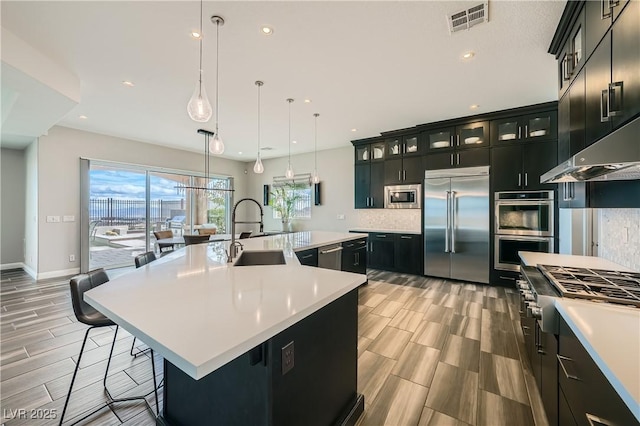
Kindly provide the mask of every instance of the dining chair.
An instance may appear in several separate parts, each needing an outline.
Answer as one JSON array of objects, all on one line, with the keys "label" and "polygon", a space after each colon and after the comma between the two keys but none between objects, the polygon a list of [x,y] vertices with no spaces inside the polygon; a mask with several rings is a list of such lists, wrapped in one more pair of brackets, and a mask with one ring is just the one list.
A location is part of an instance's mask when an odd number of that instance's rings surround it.
[{"label": "dining chair", "polygon": [[[157,240],[169,238],[173,238],[174,235],[172,230],[165,230],[163,231],[154,231],[154,235],[156,239]],[[168,244],[158,243],[158,248],[161,255],[165,252],[168,252],[174,250],[174,244]],[[163,249],[168,249],[166,250]]]},{"label": "dining chair", "polygon": [[207,235],[184,235],[185,246],[196,244],[208,243],[211,236]]},{"label": "dining chair", "polygon": [[215,235],[217,231],[217,228],[200,228],[197,230],[198,234],[199,235]]},{"label": "dining chair", "polygon": [[[157,259],[153,251],[148,252],[137,255],[134,259],[135,267],[139,268]],[[136,341],[136,337],[134,336],[130,352],[130,355],[136,358],[150,349],[148,348],[144,350],[139,350],[134,353],[134,350]]]},{"label": "dining chair", "polygon": [[251,237],[252,231],[247,231],[249,232],[241,232],[239,236],[239,239],[246,239]]},{"label": "dining chair", "polygon": [[[76,319],[80,322],[89,326],[85,334],[64,405],[59,424],[62,425],[73,387],[81,361],[84,350],[90,331],[96,328],[116,326],[103,381],[103,385],[108,401],[73,423],[74,424],[81,422],[106,407],[111,407],[114,403],[143,400],[150,412],[155,416],[144,395],[132,397],[114,399],[107,387],[107,378],[110,364],[119,328],[115,323],[83,300],[84,293],[108,282],[109,278],[104,269],[100,268],[90,272],[72,277],[70,281],[70,289],[73,309]],[[151,354],[156,410],[159,415],[159,409],[154,357],[151,349]],[[112,410],[115,415],[119,418],[115,410]]]}]

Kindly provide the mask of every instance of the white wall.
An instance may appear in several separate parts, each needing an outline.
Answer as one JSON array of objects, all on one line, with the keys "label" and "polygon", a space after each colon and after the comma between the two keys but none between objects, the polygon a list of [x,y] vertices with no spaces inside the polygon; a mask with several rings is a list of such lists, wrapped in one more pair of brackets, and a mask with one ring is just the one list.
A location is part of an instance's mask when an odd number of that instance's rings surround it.
[{"label": "white wall", "polygon": [[24,260],[24,252],[26,192],[25,150],[19,150],[2,148],[0,152],[0,185],[1,202],[0,219],[0,263],[3,269],[14,267],[21,267]]},{"label": "white wall", "polygon": [[[354,208],[354,181],[353,146],[327,150],[318,152],[318,171],[321,183],[321,198],[322,204],[318,206],[312,206],[311,219],[297,219],[292,222],[294,230],[323,230],[345,232],[357,225],[356,212]],[[253,172],[253,163],[245,163],[248,171],[248,196],[263,202],[263,184],[271,185],[275,176],[284,176],[288,161],[287,157],[263,160],[265,170],[263,174],[258,175]],[[314,153],[309,153],[292,156],[292,166],[296,174],[312,173],[314,166]],[[281,224],[278,219],[273,219],[272,207],[265,207],[265,230],[281,230]],[[345,220],[337,220],[337,214],[345,215]]]},{"label": "white wall", "polygon": [[37,139],[29,145],[25,151],[25,166],[26,176],[25,189],[26,193],[25,198],[25,226],[24,230],[25,252],[25,258],[24,262],[26,271],[33,276],[37,275],[38,265],[38,168],[38,147],[39,143]]},{"label": "white wall", "polygon": [[[39,278],[75,273],[79,270],[80,246],[80,195],[79,191],[80,157],[85,158],[135,164],[202,173],[204,169],[204,159],[201,153],[178,150],[146,143],[56,126],[45,136],[39,138],[38,153],[40,159],[38,171],[38,217],[41,224],[38,234],[38,258],[37,269]],[[213,158],[211,164],[211,174],[219,174],[233,177],[236,191],[234,195],[236,200],[246,195],[247,181],[244,171],[245,163],[221,158]],[[48,215],[75,215],[76,222],[45,223]],[[203,139],[199,135],[194,137],[194,150],[202,150]],[[76,262],[69,262],[69,254],[76,254]]]}]

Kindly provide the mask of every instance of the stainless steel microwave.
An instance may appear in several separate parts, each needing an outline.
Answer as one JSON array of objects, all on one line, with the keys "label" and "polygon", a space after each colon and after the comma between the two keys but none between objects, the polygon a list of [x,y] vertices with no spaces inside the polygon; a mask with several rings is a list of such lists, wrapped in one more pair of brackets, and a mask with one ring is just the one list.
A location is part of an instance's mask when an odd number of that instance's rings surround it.
[{"label": "stainless steel microwave", "polygon": [[421,184],[414,184],[412,185],[385,186],[384,191],[384,208],[399,209],[421,209]]}]

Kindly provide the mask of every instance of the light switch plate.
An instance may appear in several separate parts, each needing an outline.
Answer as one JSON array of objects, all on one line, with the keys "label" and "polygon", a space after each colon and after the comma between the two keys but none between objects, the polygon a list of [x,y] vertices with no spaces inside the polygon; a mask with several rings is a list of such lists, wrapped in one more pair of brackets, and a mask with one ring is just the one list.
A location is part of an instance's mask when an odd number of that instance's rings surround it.
[{"label": "light switch plate", "polygon": [[66,215],[64,216],[63,217],[63,222],[74,222],[75,220],[75,216],[71,215]]},{"label": "light switch plate", "polygon": [[340,220],[345,220],[345,215],[343,214],[337,214],[337,219]]},{"label": "light switch plate", "polygon": [[46,218],[46,222],[49,223],[56,223],[60,222],[60,216],[47,216]]}]

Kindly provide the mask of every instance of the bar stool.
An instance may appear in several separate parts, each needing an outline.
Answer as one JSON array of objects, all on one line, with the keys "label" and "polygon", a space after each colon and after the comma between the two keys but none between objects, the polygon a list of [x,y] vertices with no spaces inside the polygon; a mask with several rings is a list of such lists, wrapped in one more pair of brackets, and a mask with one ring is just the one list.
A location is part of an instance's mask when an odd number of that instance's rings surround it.
[{"label": "bar stool", "polygon": [[185,242],[185,246],[196,244],[208,243],[210,239],[210,235],[184,235],[183,237]]},{"label": "bar stool", "polygon": [[[107,402],[75,422],[73,424],[81,422],[106,407],[111,407],[114,403],[138,400],[143,400],[151,413],[155,416],[159,413],[157,386],[155,372],[155,363],[153,355],[153,351],[151,351],[151,359],[153,371],[153,376],[156,410],[155,415],[144,396],[133,397],[114,399],[111,395],[106,385],[109,368],[116,340],[119,327],[113,322],[84,301],[83,296],[86,291],[99,286],[109,281],[109,278],[104,269],[100,268],[93,271],[75,276],[70,281],[70,287],[72,302],[74,313],[78,321],[89,326],[85,334],[64,406],[60,419],[59,425],[62,425],[82,357],[89,333],[92,329],[96,328],[112,326],[116,325],[116,327],[103,381],[103,385],[107,396]],[[122,421],[114,410],[112,410],[118,419]]]},{"label": "bar stool", "polygon": [[[157,259],[153,251],[148,251],[150,252],[143,253],[139,255],[134,258],[135,268],[139,268]],[[135,358],[149,350],[149,347],[145,350],[139,350],[134,353],[136,339],[135,335],[134,337],[130,351],[130,355]]]}]

